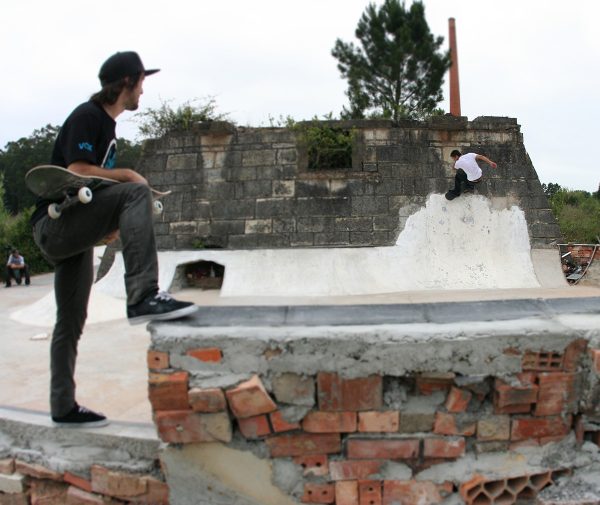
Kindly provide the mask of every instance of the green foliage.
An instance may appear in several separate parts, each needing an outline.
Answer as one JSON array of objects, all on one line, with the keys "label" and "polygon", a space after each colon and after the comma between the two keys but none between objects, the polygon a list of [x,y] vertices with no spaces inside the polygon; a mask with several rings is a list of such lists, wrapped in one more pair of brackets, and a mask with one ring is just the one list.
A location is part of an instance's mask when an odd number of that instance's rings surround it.
[{"label": "green foliage", "polygon": [[3,202],[10,213],[15,214],[29,207],[35,203],[35,197],[25,187],[24,178],[27,171],[37,165],[49,163],[55,139],[59,130],[58,126],[49,125],[34,131],[32,135],[7,144],[4,150],[0,150],[0,173],[4,174],[4,181],[5,193]]},{"label": "green foliage", "polygon": [[439,53],[444,37],[434,37],[431,33],[425,18],[424,7],[422,1],[416,1],[407,9],[401,0],[386,0],[379,8],[374,4],[369,4],[359,21],[355,34],[360,43],[360,47],[337,39],[331,54],[338,60],[338,68],[348,83],[347,95],[349,99],[349,109],[344,107],[343,116],[346,120],[377,117],[389,118],[396,121],[402,118],[421,119],[430,115],[443,98],[442,90],[443,78],[450,65],[450,53]]},{"label": "green foliage", "polygon": [[[43,257],[40,251],[34,241],[29,221],[33,211],[32,207],[26,209],[17,215],[11,215],[4,206],[0,204],[0,258],[3,258],[4,265],[12,249],[17,248],[25,259],[29,267],[31,274],[41,273],[46,272],[51,270],[51,266]],[[0,198],[3,198],[5,192],[1,176],[0,179]],[[1,269],[3,281],[5,273],[4,269]]]},{"label": "green foliage", "polygon": [[549,184],[542,183],[542,188],[545,194],[548,198],[552,198],[556,193],[563,190],[563,189],[559,184],[553,183],[547,183]]},{"label": "green foliage", "polygon": [[317,118],[314,118],[312,122],[293,123],[288,126],[298,135],[299,143],[306,147],[308,158],[308,170],[347,169],[352,166],[352,150],[357,133],[356,129],[349,130],[340,128],[317,122]]},{"label": "green foliage", "polygon": [[228,114],[218,114],[215,100],[212,97],[204,100],[196,99],[190,100],[175,108],[170,105],[171,100],[161,101],[161,105],[158,109],[150,108],[142,112],[137,113],[134,117],[134,121],[138,122],[139,133],[142,138],[159,138],[173,132],[190,131],[197,123],[205,121],[225,120]]},{"label": "green foliage", "polygon": [[544,187],[544,192],[553,192],[549,197],[552,211],[559,224],[561,232],[568,242],[579,243],[596,243],[600,234],[600,200],[595,195],[585,191],[575,191],[561,188],[558,184],[551,183]]}]

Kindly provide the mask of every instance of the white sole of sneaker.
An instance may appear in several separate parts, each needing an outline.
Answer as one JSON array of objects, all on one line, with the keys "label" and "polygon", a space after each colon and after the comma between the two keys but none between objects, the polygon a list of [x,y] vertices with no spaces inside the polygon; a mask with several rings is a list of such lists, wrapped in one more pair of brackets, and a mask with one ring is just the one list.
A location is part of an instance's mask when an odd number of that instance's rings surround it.
[{"label": "white sole of sneaker", "polygon": [[163,321],[176,319],[184,317],[189,315],[197,311],[199,307],[195,305],[191,305],[171,312],[161,314],[153,315],[146,315],[140,316],[133,318],[128,319],[130,325],[135,325],[153,321]]},{"label": "white sole of sneaker", "polygon": [[98,428],[106,426],[110,424],[110,420],[106,419],[105,420],[90,422],[77,423],[73,422],[69,423],[65,423],[52,421],[52,426],[58,428],[77,429],[94,428]]}]

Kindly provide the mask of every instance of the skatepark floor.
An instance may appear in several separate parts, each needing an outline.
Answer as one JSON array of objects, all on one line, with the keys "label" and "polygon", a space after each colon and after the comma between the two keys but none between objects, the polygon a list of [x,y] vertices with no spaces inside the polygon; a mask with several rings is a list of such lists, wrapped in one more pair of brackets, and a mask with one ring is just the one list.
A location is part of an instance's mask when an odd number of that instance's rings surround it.
[{"label": "skatepark floor", "polygon": [[[122,318],[87,325],[80,341],[76,374],[78,402],[86,407],[102,412],[113,420],[147,423],[152,423],[150,405],[147,399],[147,376],[146,353],[150,343],[150,337],[145,325],[129,326],[125,316],[125,301],[113,298],[114,303],[122,305]],[[53,274],[33,276],[31,286],[14,286],[0,289],[0,317],[2,321],[0,367],[2,387],[0,391],[0,407],[48,412],[49,354],[51,327],[18,322],[10,318],[11,313],[24,309],[53,291]],[[301,305],[393,304],[528,299],[600,297],[600,287],[567,286],[553,289],[543,288],[497,290],[454,290],[434,291],[430,290],[363,296],[297,297],[290,298],[274,297],[220,297],[218,290],[183,289],[174,295],[179,299],[192,301],[201,306]]]}]

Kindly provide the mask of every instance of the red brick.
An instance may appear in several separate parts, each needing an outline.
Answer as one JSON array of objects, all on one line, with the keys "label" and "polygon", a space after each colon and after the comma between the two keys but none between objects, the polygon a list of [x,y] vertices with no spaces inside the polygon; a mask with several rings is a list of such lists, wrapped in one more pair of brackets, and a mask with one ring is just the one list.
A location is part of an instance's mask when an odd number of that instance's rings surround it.
[{"label": "red brick", "polygon": [[517,441],[531,439],[538,439],[544,437],[549,437],[569,434],[571,422],[569,415],[566,421],[560,416],[543,418],[516,418],[512,420],[511,435],[511,440]]},{"label": "red brick", "polygon": [[368,412],[362,412],[358,414],[358,432],[399,432],[400,415],[398,411],[385,411],[381,412],[373,411]]},{"label": "red brick", "polygon": [[519,386],[512,386],[497,378],[495,382],[494,406],[500,408],[510,406],[519,405],[519,406],[532,404],[537,401],[538,389],[537,385],[525,383]]},{"label": "red brick", "polygon": [[145,494],[147,490],[147,482],[142,480],[140,476],[110,470],[98,465],[92,465],[91,470],[91,480],[93,492],[117,498],[127,498],[139,496]]},{"label": "red brick", "polygon": [[301,500],[304,503],[322,503],[326,504],[335,503],[335,484],[304,483],[304,494]]},{"label": "red brick", "polygon": [[248,418],[238,419],[238,424],[240,431],[245,438],[250,439],[255,439],[269,435],[271,432],[270,424],[266,415],[260,415]]},{"label": "red brick", "polygon": [[184,410],[189,408],[188,395],[188,372],[178,372],[171,374],[149,373],[149,399],[154,411],[169,410]]},{"label": "red brick", "polygon": [[162,411],[155,413],[154,420],[160,437],[164,442],[175,443],[212,442],[218,441],[227,442],[231,441],[231,423],[227,413],[208,413],[210,414],[196,413],[188,409],[187,411]]},{"label": "red brick", "polygon": [[449,459],[461,457],[465,452],[465,438],[424,438],[423,452],[424,458],[440,458]]},{"label": "red brick", "polygon": [[304,418],[302,422],[302,429],[307,432],[312,433],[343,433],[355,432],[357,428],[357,416],[356,412],[337,412],[315,411],[310,411]]},{"label": "red brick", "polygon": [[558,373],[540,373],[538,377],[539,387],[538,400],[534,410],[534,415],[539,416],[547,416],[576,411],[578,400],[575,387],[578,374],[557,372]]},{"label": "red brick", "polygon": [[226,391],[226,394],[229,405],[235,417],[240,418],[252,417],[257,415],[269,413],[277,410],[277,406],[270,397],[258,375],[254,375],[251,379],[240,384],[234,388]]},{"label": "red brick", "polygon": [[310,455],[308,456],[301,456],[293,458],[295,463],[303,468],[303,475],[306,476],[310,475],[315,476],[324,476],[328,475],[329,471],[328,459],[327,455]]},{"label": "red brick", "polygon": [[487,416],[481,419],[477,423],[477,439],[480,441],[504,441],[510,439],[510,417],[506,415],[498,415],[494,416]]},{"label": "red brick", "polygon": [[63,481],[63,474],[51,470],[41,465],[32,463],[27,463],[16,459],[15,464],[15,468],[16,472],[25,475],[39,479],[47,479],[57,481]]},{"label": "red brick", "polygon": [[270,419],[273,430],[277,433],[296,430],[300,428],[300,424],[296,422],[289,422],[285,420],[281,412],[282,411],[276,411],[269,414]]},{"label": "red brick", "polygon": [[155,351],[150,350],[147,354],[147,364],[149,369],[156,370],[165,369],[169,368],[169,354],[165,352]]},{"label": "red brick", "polygon": [[587,349],[588,343],[586,339],[581,338],[573,341],[569,344],[565,350],[564,354],[563,365],[563,370],[567,372],[574,372],[578,370],[581,359]]},{"label": "red brick", "polygon": [[432,505],[442,503],[443,499],[439,491],[439,487],[435,483],[428,481],[421,481],[410,480],[406,481],[383,481],[383,505]]},{"label": "red brick", "polygon": [[359,502],[360,505],[382,505],[382,485],[381,481],[367,480],[369,481],[358,480]]},{"label": "red brick", "polygon": [[449,413],[454,413],[465,412],[472,397],[472,393],[466,390],[465,390],[452,386],[449,392],[445,403],[445,407]]},{"label": "red brick", "polygon": [[221,362],[222,358],[222,353],[220,349],[215,347],[209,348],[201,348],[189,350],[185,353],[188,355],[203,362],[212,363],[217,363]]},{"label": "red brick", "polygon": [[337,374],[321,372],[317,375],[318,397],[318,401],[319,409],[325,411],[360,411],[377,410],[381,409],[383,401],[382,377],[378,375],[373,375],[365,378],[349,379],[340,378]]},{"label": "red brick", "polygon": [[419,441],[415,439],[351,439],[347,441],[347,452],[348,458],[353,459],[413,459],[419,456]]},{"label": "red brick", "polygon": [[381,460],[336,460],[329,463],[330,475],[330,479],[334,481],[342,481],[349,480],[366,479],[377,476],[381,470],[385,462]]},{"label": "red brick", "polygon": [[469,418],[468,420],[463,420],[454,414],[449,414],[437,411],[435,415],[435,419],[433,431],[437,434],[442,435],[450,435],[473,436],[476,431],[476,423]]},{"label": "red brick", "polygon": [[169,489],[167,483],[149,476],[145,476],[141,479],[147,482],[147,493],[141,497],[137,498],[130,502],[130,505],[136,504],[143,505],[169,505]]},{"label": "red brick", "polygon": [[92,485],[91,481],[85,478],[69,472],[64,472],[64,481],[83,490],[88,492],[92,492]]},{"label": "red brick", "polygon": [[269,437],[266,441],[272,458],[279,457],[285,457],[326,454],[339,453],[341,450],[341,440],[339,434],[288,434]]},{"label": "red brick", "polygon": [[511,405],[504,407],[494,407],[494,414],[498,415],[517,414],[528,414],[531,412],[533,404],[525,404],[521,405]]},{"label": "red brick", "polygon": [[[30,497],[32,505],[63,505],[66,501],[67,492],[69,485],[62,482],[58,482],[44,479],[34,479],[36,478],[30,480]],[[0,503],[2,503],[2,496],[0,493]]]},{"label": "red brick", "polygon": [[358,482],[354,480],[350,480],[346,481],[339,481],[335,483],[335,487],[336,505],[359,505]]},{"label": "red brick", "polygon": [[448,392],[454,383],[455,373],[431,373],[429,374],[421,374],[416,377],[416,388],[419,393],[425,395],[430,395],[436,392],[441,391]]},{"label": "red brick", "polygon": [[589,351],[591,356],[592,364],[592,369],[596,374],[600,374],[600,349],[592,349]]},{"label": "red brick", "polygon": [[72,486],[68,488],[66,499],[66,505],[115,505],[122,504],[122,501],[117,501],[95,494],[90,493]]},{"label": "red brick", "polygon": [[227,405],[224,393],[220,388],[209,388],[205,389],[195,388],[189,389],[188,398],[189,404],[193,411],[207,413],[221,412],[226,410]]}]

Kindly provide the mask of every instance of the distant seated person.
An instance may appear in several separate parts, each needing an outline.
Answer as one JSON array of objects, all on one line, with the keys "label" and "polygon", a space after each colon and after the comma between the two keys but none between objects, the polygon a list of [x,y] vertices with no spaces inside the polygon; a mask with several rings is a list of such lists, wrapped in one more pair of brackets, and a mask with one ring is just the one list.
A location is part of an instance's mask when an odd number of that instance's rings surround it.
[{"label": "distant seated person", "polygon": [[8,259],[6,270],[6,287],[11,287],[11,278],[15,280],[17,284],[21,285],[24,276],[26,285],[30,285],[30,279],[28,267],[23,256],[20,255],[18,250],[13,249]]}]

